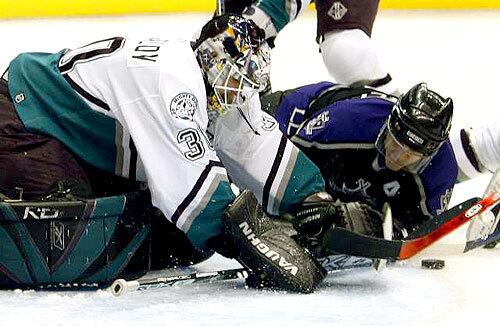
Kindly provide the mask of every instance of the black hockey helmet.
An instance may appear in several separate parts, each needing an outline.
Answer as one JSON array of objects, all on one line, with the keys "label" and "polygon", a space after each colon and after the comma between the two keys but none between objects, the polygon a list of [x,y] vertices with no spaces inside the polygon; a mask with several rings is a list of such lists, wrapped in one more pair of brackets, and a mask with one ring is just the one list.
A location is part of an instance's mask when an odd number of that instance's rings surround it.
[{"label": "black hockey helmet", "polygon": [[385,155],[387,144],[387,138],[390,137],[403,148],[407,148],[406,153],[413,153],[415,157],[422,156],[417,160],[410,165],[405,167],[408,170],[415,172],[424,168],[443,143],[447,140],[451,126],[451,122],[453,113],[453,102],[451,98],[445,98],[433,91],[428,89],[426,83],[419,83],[413,87],[406,93],[401,96],[393,108],[388,120],[378,137],[377,142],[377,148]]}]

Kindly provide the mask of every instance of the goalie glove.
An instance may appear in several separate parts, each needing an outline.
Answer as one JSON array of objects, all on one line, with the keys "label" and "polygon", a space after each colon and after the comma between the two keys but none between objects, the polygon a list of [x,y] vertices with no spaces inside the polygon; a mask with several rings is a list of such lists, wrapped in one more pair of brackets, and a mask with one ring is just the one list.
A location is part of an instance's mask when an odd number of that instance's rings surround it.
[{"label": "goalie glove", "polygon": [[345,203],[338,201],[334,201],[328,193],[321,192],[310,196],[303,202],[292,212],[281,216],[286,220],[291,221],[298,234],[295,237],[299,243],[306,247],[315,257],[323,257],[332,254],[324,249],[322,245],[323,236],[328,229],[332,227],[341,227],[360,234],[379,237],[383,237],[382,226],[383,218],[381,213],[367,205],[359,202],[353,202]]}]

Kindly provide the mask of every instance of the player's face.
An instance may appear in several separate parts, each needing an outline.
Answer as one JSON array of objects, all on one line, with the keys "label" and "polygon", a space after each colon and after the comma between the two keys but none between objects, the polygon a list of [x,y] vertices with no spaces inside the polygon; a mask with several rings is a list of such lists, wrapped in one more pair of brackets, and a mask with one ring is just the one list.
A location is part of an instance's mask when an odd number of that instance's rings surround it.
[{"label": "player's face", "polygon": [[216,88],[215,91],[216,91],[219,98],[224,99],[224,103],[231,104],[235,103],[237,99],[236,98],[238,95],[238,91],[240,86],[240,82],[233,77],[229,75],[227,78],[223,88]]},{"label": "player's face", "polygon": [[392,137],[387,137],[385,144],[385,163],[388,168],[393,171],[398,171],[406,167],[418,162],[423,159],[423,154],[422,154],[411,149],[407,146],[398,142]]}]

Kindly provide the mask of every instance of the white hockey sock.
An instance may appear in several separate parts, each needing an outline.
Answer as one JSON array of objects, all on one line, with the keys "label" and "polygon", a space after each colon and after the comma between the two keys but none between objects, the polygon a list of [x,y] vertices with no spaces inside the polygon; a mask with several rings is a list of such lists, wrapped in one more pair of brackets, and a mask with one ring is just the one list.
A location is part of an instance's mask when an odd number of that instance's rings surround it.
[{"label": "white hockey sock", "polygon": [[476,152],[478,158],[480,162],[488,171],[493,172],[500,166],[500,125],[497,121],[496,123],[489,123],[477,128],[471,129],[470,136],[471,143]]},{"label": "white hockey sock", "polygon": [[[326,34],[320,47],[324,63],[330,74],[338,83],[345,84],[352,84],[356,82],[377,80],[386,77],[388,72],[382,68],[379,59],[372,41],[368,35],[359,29],[351,29],[349,30],[343,30],[333,31]],[[382,91],[393,94],[397,90],[392,81],[378,88]]]},{"label": "white hockey sock", "polygon": [[464,128],[450,136],[450,140],[455,154],[460,172],[459,176],[461,181],[476,177],[485,172],[493,172],[500,167],[500,125],[497,123],[491,123],[480,126]]}]

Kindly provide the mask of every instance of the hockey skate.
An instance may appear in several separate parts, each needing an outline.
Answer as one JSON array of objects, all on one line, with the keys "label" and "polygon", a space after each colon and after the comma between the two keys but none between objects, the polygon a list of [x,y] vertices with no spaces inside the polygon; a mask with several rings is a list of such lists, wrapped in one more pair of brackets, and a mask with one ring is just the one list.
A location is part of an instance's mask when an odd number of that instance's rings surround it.
[{"label": "hockey skate", "polygon": [[496,228],[490,236],[492,238],[494,237],[498,239],[488,243],[484,246],[484,248],[488,249],[492,249],[495,248],[498,243],[500,243],[500,222],[499,224],[500,216],[500,205],[498,205],[491,211],[494,213],[496,222],[497,223]]},{"label": "hockey skate", "polygon": [[[494,248],[500,240],[500,205],[497,205],[491,209],[480,214],[477,218],[472,220],[467,231],[467,243],[464,252],[466,252],[472,249],[482,246],[489,249]],[[486,189],[484,195],[485,196],[495,192],[500,194],[500,168],[495,172]]]}]

